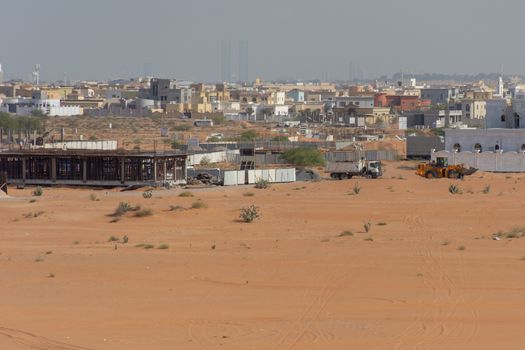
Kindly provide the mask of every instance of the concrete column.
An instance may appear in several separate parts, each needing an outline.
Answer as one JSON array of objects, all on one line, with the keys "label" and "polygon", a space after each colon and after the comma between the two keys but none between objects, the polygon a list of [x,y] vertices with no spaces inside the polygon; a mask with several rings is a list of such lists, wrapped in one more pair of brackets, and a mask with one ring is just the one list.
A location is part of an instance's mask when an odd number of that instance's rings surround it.
[{"label": "concrete column", "polygon": [[158,165],[156,158],[153,163],[154,170],[153,175],[154,173],[154,180],[156,183],[158,178],[157,174],[158,176],[157,171],[157,163]]},{"label": "concrete column", "polygon": [[167,181],[167,161],[165,158],[163,161],[163,173],[164,173],[163,177],[164,181]]},{"label": "concrete column", "polygon": [[83,177],[82,178],[84,183],[88,182],[87,181],[87,160],[85,159],[83,159],[82,166]]},{"label": "concrete column", "polygon": [[125,181],[125,158],[123,157],[120,158],[121,172],[121,183],[123,184]]},{"label": "concrete column", "polygon": [[54,157],[52,158],[51,159],[51,180],[54,182],[56,182],[56,175],[57,165],[56,158]]},{"label": "concrete column", "polygon": [[26,158],[24,158],[26,157],[22,158],[22,179],[24,184],[25,184],[26,178],[27,177],[26,173],[27,171]]}]

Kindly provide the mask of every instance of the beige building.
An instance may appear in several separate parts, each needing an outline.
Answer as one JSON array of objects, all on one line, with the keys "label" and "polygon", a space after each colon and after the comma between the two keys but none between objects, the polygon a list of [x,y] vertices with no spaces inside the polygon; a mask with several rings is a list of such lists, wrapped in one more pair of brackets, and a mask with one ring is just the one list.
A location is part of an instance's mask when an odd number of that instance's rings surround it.
[{"label": "beige building", "polygon": [[461,101],[461,108],[463,116],[467,119],[484,119],[486,116],[486,101],[483,100],[465,99]]}]

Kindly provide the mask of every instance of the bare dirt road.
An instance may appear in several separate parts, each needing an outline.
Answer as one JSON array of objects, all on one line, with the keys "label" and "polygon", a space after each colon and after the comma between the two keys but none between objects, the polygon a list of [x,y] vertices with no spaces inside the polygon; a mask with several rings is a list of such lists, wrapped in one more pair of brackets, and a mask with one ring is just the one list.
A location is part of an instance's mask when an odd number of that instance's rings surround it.
[{"label": "bare dirt road", "polygon": [[[10,191],[10,198],[0,198],[0,349],[80,350],[85,349],[320,349],[522,349],[525,341],[525,238],[491,240],[492,233],[524,225],[525,175],[477,173],[463,180],[427,180],[416,176],[408,163],[389,163],[383,180],[358,179],[275,185],[266,190],[243,187],[192,190],[194,197],[177,197],[182,190],[154,190],[152,199],[143,199],[141,191],[121,193],[115,190],[45,189],[42,197],[31,197],[31,189]],[[121,201],[153,210],[153,216],[136,217],[130,212],[113,224],[110,215]],[[263,218],[251,224],[238,222],[239,209],[252,204],[259,207]],[[454,181],[464,192],[460,195],[451,195],[447,188]],[[188,209],[198,199],[208,208]],[[362,187],[360,194],[350,194],[356,181]],[[170,206],[182,206],[187,210],[170,210]],[[368,234],[363,227],[366,222],[372,223]],[[338,236],[349,229],[354,235]],[[127,244],[121,243],[124,235],[130,238]],[[490,183],[490,193],[481,192]],[[108,242],[113,235],[121,241]]]}]

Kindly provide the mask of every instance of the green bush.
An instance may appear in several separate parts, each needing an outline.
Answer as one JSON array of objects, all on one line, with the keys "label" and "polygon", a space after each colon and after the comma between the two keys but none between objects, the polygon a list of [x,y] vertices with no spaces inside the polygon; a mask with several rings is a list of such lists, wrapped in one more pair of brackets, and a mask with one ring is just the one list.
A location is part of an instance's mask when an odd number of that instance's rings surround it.
[{"label": "green bush", "polygon": [[185,124],[180,124],[173,127],[173,130],[176,131],[188,131],[192,129],[192,125],[187,123],[183,123]]},{"label": "green bush", "polygon": [[183,146],[182,145],[181,143],[177,141],[173,141],[171,144],[171,148],[174,149],[179,149]]},{"label": "green bush", "polygon": [[356,195],[360,193],[361,189],[359,182],[356,182],[354,185],[353,189],[353,193]]},{"label": "green bush", "polygon": [[194,196],[192,192],[188,191],[184,191],[182,192],[177,196],[182,197],[192,197]]},{"label": "green bush", "polygon": [[255,188],[260,189],[267,189],[270,185],[268,181],[261,178],[257,180],[255,184]]},{"label": "green bush", "polygon": [[144,197],[142,198],[148,199],[152,198],[152,191],[150,190],[146,191],[144,191],[142,195]]},{"label": "green bush", "polygon": [[460,190],[459,186],[453,184],[449,186],[449,192],[452,194],[461,194],[463,193],[461,189]]},{"label": "green bush", "polygon": [[242,141],[255,141],[259,136],[259,134],[254,130],[247,130],[240,135],[239,140]]},{"label": "green bush", "polygon": [[285,151],[282,156],[285,161],[291,164],[298,166],[325,166],[325,160],[323,154],[319,151],[315,149],[303,148],[296,148],[289,150]]},{"label": "green bush", "polygon": [[35,188],[32,194],[34,196],[42,196],[43,194],[43,188],[39,186]]},{"label": "green bush", "polygon": [[191,208],[194,209],[200,209],[207,208],[207,207],[206,203],[205,203],[201,201],[195,201],[197,202],[193,202]]},{"label": "green bush", "polygon": [[140,218],[149,216],[153,215],[153,213],[151,209],[145,208],[143,209],[141,209],[135,212],[134,216]]},{"label": "green bush", "polygon": [[348,237],[346,236],[350,237],[354,235],[352,231],[348,230],[346,230],[342,232],[339,235],[339,237]]},{"label": "green bush", "polygon": [[211,117],[212,121],[213,121],[214,125],[221,125],[225,123],[226,122],[226,118],[225,117],[223,114],[219,114]]},{"label": "green bush", "polygon": [[129,203],[125,202],[120,202],[114,213],[110,216],[119,217],[127,213],[128,212],[133,210],[133,208]]},{"label": "green bush", "polygon": [[241,209],[240,213],[240,217],[244,222],[249,223],[250,223],[259,218],[260,218],[260,214],[259,209],[255,205],[251,205],[251,206],[244,208]]}]

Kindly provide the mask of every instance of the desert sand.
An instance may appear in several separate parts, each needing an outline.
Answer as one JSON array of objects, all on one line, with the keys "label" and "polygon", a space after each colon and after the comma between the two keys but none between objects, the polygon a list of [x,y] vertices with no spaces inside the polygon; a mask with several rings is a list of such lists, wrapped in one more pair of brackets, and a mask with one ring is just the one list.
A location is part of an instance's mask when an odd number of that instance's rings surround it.
[{"label": "desert sand", "polygon": [[[151,199],[142,198],[142,191],[45,188],[42,197],[31,197],[32,188],[10,190],[9,197],[0,199],[0,349],[76,350],[81,349],[424,349],[523,349],[525,334],[525,238],[492,240],[493,233],[524,225],[525,175],[477,173],[462,180],[427,180],[416,176],[409,162],[387,163],[385,178],[376,180],[361,179],[277,184],[263,191],[249,187],[193,189],[194,198],[177,197],[183,189],[155,190]],[[152,209],[153,216],[138,218],[129,213],[113,224],[110,215],[121,201]],[[237,221],[240,208],[253,204],[260,208],[261,219],[249,224]],[[200,199],[208,208],[170,211],[170,204],[188,208]],[[452,196],[447,189],[452,182],[460,186],[464,194]],[[128,244],[107,241],[112,236],[121,237],[129,236]],[[356,181],[362,186],[359,194],[350,195]],[[353,231],[353,236],[338,237],[345,230]],[[488,194],[481,193],[486,184],[492,185]],[[363,229],[366,221],[372,224],[368,233]],[[160,244],[169,244],[169,249],[157,249]],[[136,246],[151,243],[152,249]]]}]

